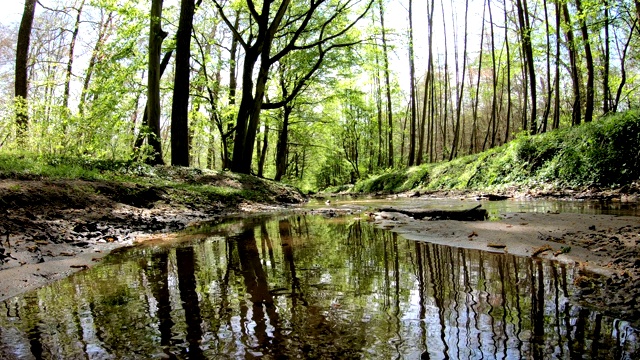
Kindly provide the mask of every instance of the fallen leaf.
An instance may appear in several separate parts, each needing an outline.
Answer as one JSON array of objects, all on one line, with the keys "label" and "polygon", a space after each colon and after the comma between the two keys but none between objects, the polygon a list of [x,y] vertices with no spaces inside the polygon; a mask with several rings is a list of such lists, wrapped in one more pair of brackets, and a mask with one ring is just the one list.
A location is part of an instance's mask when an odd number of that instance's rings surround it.
[{"label": "fallen leaf", "polygon": [[75,253],[67,252],[62,252],[58,255],[63,256],[67,256],[72,257],[70,256],[75,256]]}]

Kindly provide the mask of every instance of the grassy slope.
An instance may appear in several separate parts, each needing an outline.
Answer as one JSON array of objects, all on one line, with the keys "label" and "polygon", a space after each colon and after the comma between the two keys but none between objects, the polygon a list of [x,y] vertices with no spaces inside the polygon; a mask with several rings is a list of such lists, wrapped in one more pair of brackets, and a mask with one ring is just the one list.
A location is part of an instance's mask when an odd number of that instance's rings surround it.
[{"label": "grassy slope", "polygon": [[0,153],[0,180],[17,181],[15,188],[4,189],[0,197],[0,207],[9,197],[23,193],[20,188],[28,189],[34,181],[39,181],[39,190],[42,196],[18,197],[26,202],[41,201],[41,197],[46,197],[50,187],[54,189],[51,196],[59,196],[59,190],[62,185],[67,198],[89,198],[93,195],[99,194],[117,202],[146,207],[157,201],[169,202],[176,205],[180,204],[190,208],[208,208],[216,204],[223,207],[232,208],[245,201],[267,204],[302,202],[303,197],[298,190],[290,186],[246,175],[189,168],[161,167],[150,167],[140,163],[97,160],[82,158],[55,158],[39,157],[28,154]]},{"label": "grassy slope", "polygon": [[358,182],[353,188],[353,192],[367,193],[380,192],[401,192],[411,190],[497,190],[516,187],[534,188],[541,187],[580,187],[592,185],[612,187],[628,184],[640,178],[640,111],[630,111],[576,127],[549,132],[534,136],[521,136],[505,145],[482,153],[467,156],[448,162],[421,165],[407,169],[391,170]]}]

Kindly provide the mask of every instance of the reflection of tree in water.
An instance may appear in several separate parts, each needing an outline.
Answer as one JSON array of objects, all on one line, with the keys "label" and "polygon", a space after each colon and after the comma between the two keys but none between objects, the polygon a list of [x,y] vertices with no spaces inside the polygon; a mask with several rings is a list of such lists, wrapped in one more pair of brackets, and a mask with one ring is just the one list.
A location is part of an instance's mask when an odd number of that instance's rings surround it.
[{"label": "reflection of tree in water", "polygon": [[133,250],[129,256],[30,295],[5,303],[8,313],[0,315],[0,353],[18,354],[16,343],[28,352],[21,357],[138,357],[163,356],[187,358],[253,357],[280,358],[511,358],[573,358],[585,355],[595,358],[619,358],[637,351],[638,332],[627,324],[576,305],[568,300],[574,292],[573,269],[564,265],[511,256],[409,241],[360,221],[327,220],[317,217],[295,216],[269,221],[248,218],[204,240],[172,246]]}]

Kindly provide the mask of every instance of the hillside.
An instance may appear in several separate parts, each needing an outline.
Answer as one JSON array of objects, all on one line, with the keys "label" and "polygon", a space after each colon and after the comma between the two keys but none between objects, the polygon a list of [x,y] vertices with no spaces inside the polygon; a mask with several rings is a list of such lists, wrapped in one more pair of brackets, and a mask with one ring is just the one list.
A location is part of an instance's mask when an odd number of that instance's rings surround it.
[{"label": "hillside", "polygon": [[630,111],[579,126],[557,130],[533,136],[523,135],[504,145],[481,153],[470,155],[447,162],[421,165],[407,169],[394,169],[359,181],[350,191],[354,193],[396,193],[410,191],[440,191],[447,190],[494,191],[501,192],[531,190],[544,194],[550,194],[566,189],[576,190],[593,189],[598,191],[617,188],[626,193],[637,191],[640,177],[640,111]]}]

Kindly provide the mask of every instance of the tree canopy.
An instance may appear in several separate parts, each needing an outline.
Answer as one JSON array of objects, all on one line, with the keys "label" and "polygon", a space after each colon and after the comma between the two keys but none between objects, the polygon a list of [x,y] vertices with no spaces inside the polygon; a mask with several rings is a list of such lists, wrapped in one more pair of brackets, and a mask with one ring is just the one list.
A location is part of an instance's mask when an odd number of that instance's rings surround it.
[{"label": "tree canopy", "polygon": [[25,151],[44,155],[144,161],[250,173],[312,189],[351,182],[384,170],[452,159],[505,144],[522,132],[535,134],[599,120],[606,115],[638,107],[640,54],[639,3],[630,1],[554,0],[469,0],[465,2],[393,0],[326,0],[222,1],[58,0],[28,1],[20,8],[23,18],[0,26],[0,92],[0,151]]}]

